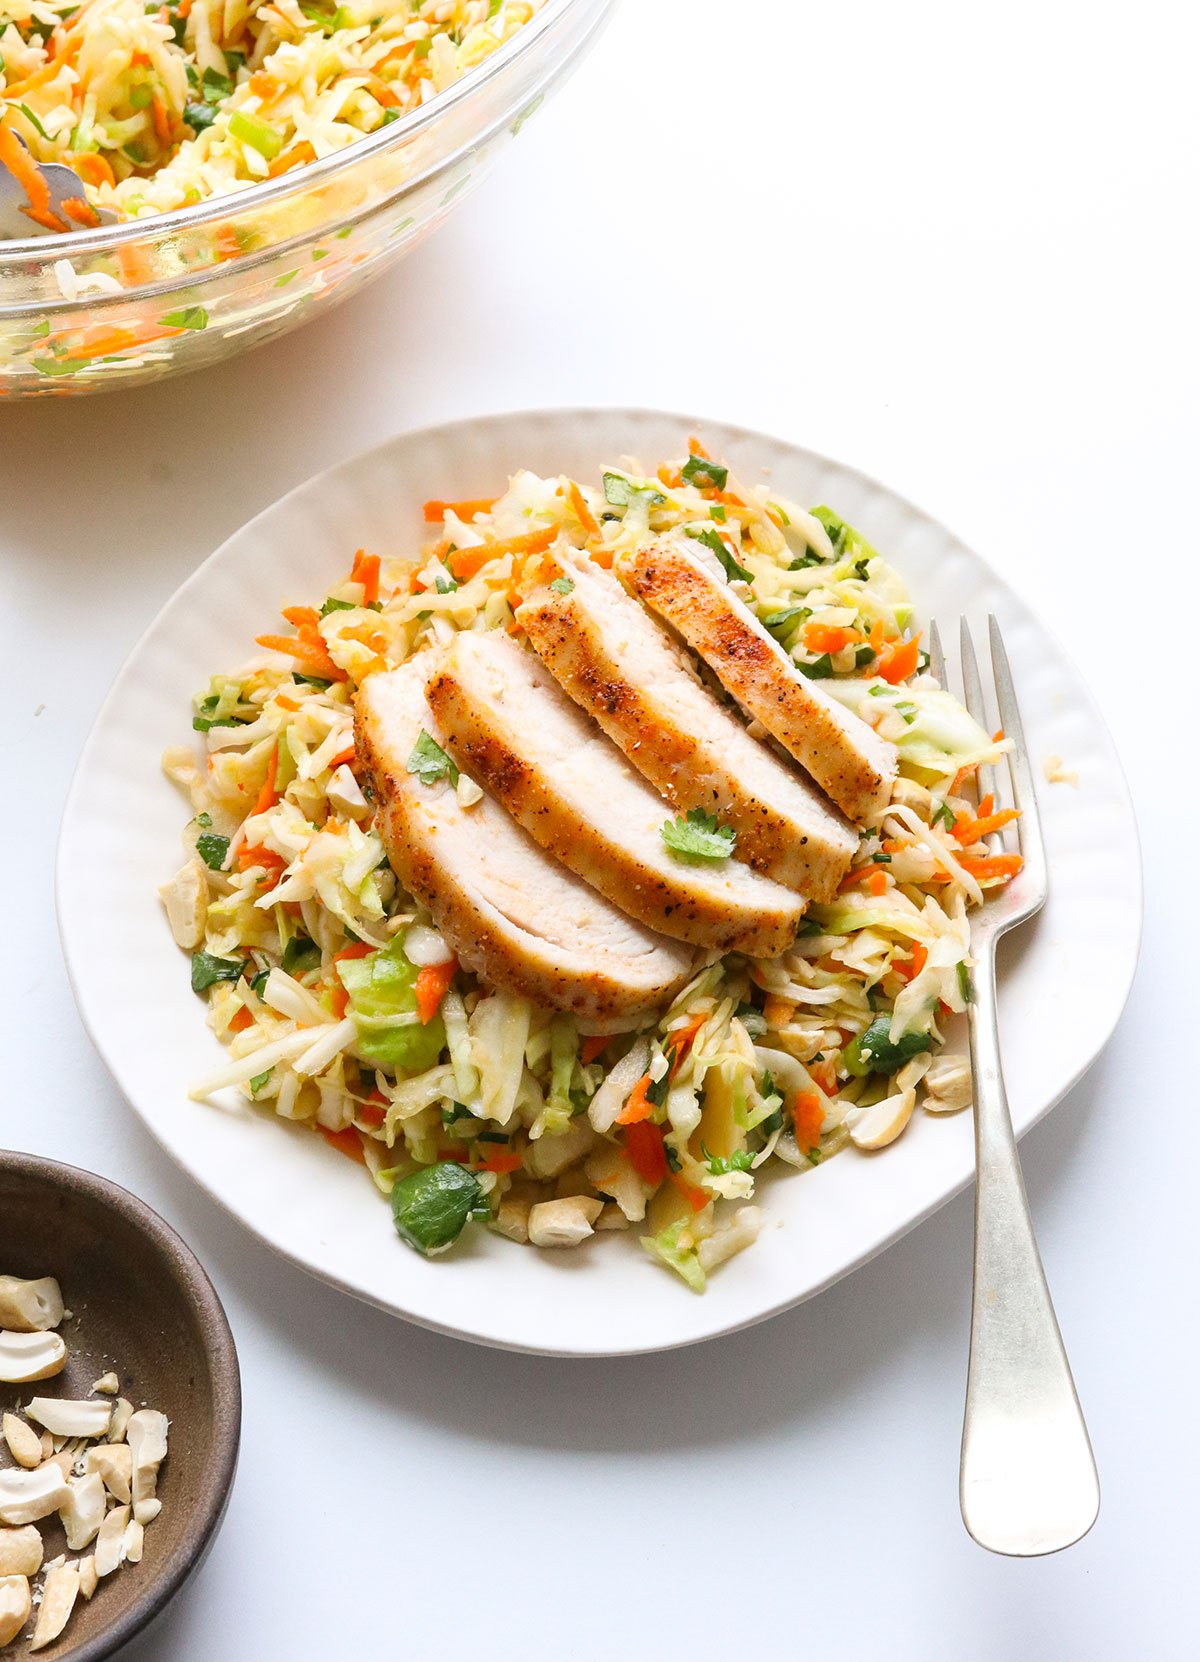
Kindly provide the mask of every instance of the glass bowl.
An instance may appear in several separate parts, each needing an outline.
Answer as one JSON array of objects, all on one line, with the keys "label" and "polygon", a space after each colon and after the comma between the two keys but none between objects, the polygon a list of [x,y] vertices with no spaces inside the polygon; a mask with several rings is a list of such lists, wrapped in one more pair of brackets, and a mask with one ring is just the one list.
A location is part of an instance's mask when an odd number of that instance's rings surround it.
[{"label": "glass bowl", "polygon": [[481,178],[547,97],[568,76],[596,35],[614,0],[550,0],[483,64],[420,108],[327,158],[257,186],[181,210],[71,234],[0,242],[0,395],[47,396],[124,386],[200,367],[289,330],[369,281],[419,242]]}]

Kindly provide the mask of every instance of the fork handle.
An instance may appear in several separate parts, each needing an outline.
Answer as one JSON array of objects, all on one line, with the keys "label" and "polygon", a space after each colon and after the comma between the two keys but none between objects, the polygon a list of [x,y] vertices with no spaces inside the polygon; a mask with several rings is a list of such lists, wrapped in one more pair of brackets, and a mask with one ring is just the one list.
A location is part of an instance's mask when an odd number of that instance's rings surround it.
[{"label": "fork handle", "polygon": [[1072,1544],[1089,1530],[1099,1512],[1099,1484],[1093,1453],[1038,1252],[1003,1082],[998,1034],[994,952],[989,945],[976,970],[975,997],[969,1008],[977,1166],[973,1295],[970,1353],[960,1470],[960,1503],[966,1529],[981,1547],[1021,1557],[1047,1554]]}]

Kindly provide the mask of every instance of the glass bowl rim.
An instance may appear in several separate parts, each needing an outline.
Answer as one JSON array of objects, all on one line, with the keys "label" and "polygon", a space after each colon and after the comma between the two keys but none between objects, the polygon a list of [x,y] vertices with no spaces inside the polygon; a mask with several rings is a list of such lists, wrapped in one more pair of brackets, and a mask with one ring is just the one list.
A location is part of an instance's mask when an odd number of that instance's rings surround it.
[{"label": "glass bowl rim", "polygon": [[[369,157],[400,149],[411,139],[439,121],[442,116],[503,75],[507,68],[529,53],[567,11],[588,4],[590,0],[545,0],[545,4],[507,41],[442,92],[399,119],[374,130],[328,156],[280,176],[179,209],[70,233],[0,241],[0,270],[36,260],[49,269],[57,260],[106,252],[146,237],[156,239],[235,215],[245,208],[261,207],[330,180]],[[128,286],[122,291],[127,298],[154,284]],[[406,181],[404,189],[417,185],[425,173]]]}]

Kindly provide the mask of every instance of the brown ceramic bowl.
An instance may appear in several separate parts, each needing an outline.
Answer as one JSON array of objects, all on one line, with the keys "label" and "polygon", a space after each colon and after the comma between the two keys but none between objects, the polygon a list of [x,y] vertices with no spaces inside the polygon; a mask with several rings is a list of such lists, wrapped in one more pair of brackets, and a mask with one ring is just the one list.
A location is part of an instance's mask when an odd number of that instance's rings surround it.
[{"label": "brown ceramic bowl", "polygon": [[[34,1386],[0,1384],[0,1412],[35,1394],[85,1398],[94,1380],[110,1369],[120,1376],[122,1396],[165,1412],[170,1422],[169,1451],[157,1484],[163,1511],[146,1530],[143,1560],[103,1579],[90,1602],[79,1599],[61,1637],[38,1656],[93,1662],[109,1656],[156,1616],[200,1563],[212,1543],[225,1511],[237,1464],[241,1410],[239,1370],[234,1342],[220,1301],[196,1257],[162,1219],[128,1191],[95,1175],[46,1159],[0,1152],[0,1274],[58,1278],[70,1317],[59,1327],[70,1357],[64,1373]],[[42,1523],[47,1561],[66,1547],[57,1517]],[[4,1662],[24,1657],[32,1625],[4,1651]]]}]

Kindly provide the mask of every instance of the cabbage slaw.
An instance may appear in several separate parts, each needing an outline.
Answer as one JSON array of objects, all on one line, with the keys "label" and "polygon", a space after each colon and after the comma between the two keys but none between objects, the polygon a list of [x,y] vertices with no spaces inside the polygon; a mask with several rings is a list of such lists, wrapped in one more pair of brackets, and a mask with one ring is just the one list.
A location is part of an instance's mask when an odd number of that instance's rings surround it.
[{"label": "cabbage slaw", "polygon": [[[828,508],[806,509],[737,480],[694,441],[688,457],[651,471],[612,467],[594,484],[518,471],[498,499],[425,506],[439,533],[414,561],[360,554],[320,606],[285,609],[292,633],[257,637],[271,655],[238,675],[217,675],[196,699],[192,718],[206,755],[174,748],[163,764],[192,800],[185,868],[163,889],[177,940],[192,949],[192,977],[230,1061],[193,1090],[198,1099],[233,1086],[283,1118],[305,1123],[369,1169],[411,1245],[441,1251],[473,1215],[516,1240],[529,1240],[533,1206],[585,1196],[596,1229],[636,1229],[650,1253],[699,1292],[716,1265],[752,1241],[763,1219],[754,1199],[763,1168],[809,1170],[848,1144],[878,1148],[901,1134],[919,1102],[935,1113],[966,1105],[970,1091],[962,1058],[937,1057],[947,1023],[971,998],[968,910],[1019,870],[1019,856],[991,852],[987,841],[1015,816],[973,792],[974,773],[1007,749],[932,679],[901,580],[881,555]],[[772,961],[730,955],[704,963],[670,1006],[641,1024],[590,1023],[541,1007],[462,971],[427,915],[395,882],[355,767],[351,698],[360,681],[463,629],[510,628],[523,595],[552,575],[558,539],[607,567],[643,539],[674,528],[718,555],[732,583],[796,663],[898,746],[902,770],[890,804],[863,827],[853,865],[834,903],[810,907],[793,948]],[[436,1202],[436,1224],[421,1225],[421,1182]],[[424,1180],[442,1165],[471,1175],[462,1181]],[[463,774],[456,786],[467,808],[480,790]]]}]

